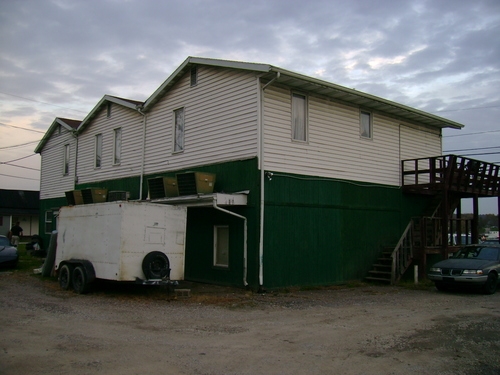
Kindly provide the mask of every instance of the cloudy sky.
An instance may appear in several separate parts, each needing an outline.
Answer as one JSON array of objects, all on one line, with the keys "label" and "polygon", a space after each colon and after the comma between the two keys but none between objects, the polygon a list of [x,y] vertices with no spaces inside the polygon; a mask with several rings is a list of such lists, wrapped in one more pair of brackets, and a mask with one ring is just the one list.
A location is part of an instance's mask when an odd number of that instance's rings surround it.
[{"label": "cloudy sky", "polygon": [[[39,190],[40,157],[33,152],[36,145],[56,117],[82,119],[106,93],[136,100],[144,100],[189,56],[205,57],[265,63],[319,78],[411,106],[465,124],[463,130],[444,130],[443,153],[454,153],[500,164],[500,0],[308,0],[266,0],[0,0],[0,189]],[[497,200],[481,199],[481,213],[497,212]]]}]

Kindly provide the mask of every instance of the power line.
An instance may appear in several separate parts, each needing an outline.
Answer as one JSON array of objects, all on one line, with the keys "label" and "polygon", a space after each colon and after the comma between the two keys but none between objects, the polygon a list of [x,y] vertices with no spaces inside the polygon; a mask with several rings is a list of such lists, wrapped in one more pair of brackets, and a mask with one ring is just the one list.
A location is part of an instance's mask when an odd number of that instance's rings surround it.
[{"label": "power line", "polygon": [[7,126],[7,127],[11,127],[24,130],[29,131],[35,132],[43,134],[46,132],[42,131],[31,129],[20,127],[12,125],[7,124],[0,122],[0,125]]},{"label": "power line", "polygon": [[20,96],[4,92],[0,91],[1,94],[8,95],[14,97],[20,98],[21,99],[39,103],[42,104],[49,105],[65,109],[79,112],[86,113],[88,112],[80,110],[79,110],[71,108],[65,107],[58,105],[44,102],[33,99]]},{"label": "power line", "polygon": [[500,146],[496,146],[494,147],[485,147],[479,148],[463,149],[451,150],[447,150],[443,151],[444,153],[453,152],[470,151],[483,150],[487,149],[491,149],[500,148]]},{"label": "power line", "polygon": [[12,148],[20,147],[28,145],[35,143],[39,143],[41,141],[39,140],[35,141],[33,141],[22,144],[14,145],[10,146],[0,147],[0,151],[1,150]]},{"label": "power line", "polygon": [[40,169],[37,169],[24,166],[17,165],[13,164],[9,164],[4,162],[0,162],[0,165],[3,165],[15,167],[37,171],[38,171],[39,173]]},{"label": "power line", "polygon": [[500,132],[500,130],[493,130],[491,131],[486,131],[473,133],[461,134],[452,135],[444,136],[442,137],[448,137],[446,138],[453,137],[464,136],[473,135],[489,133]]},{"label": "power line", "polygon": [[1,164],[6,164],[21,160],[34,156],[38,155],[36,153],[32,153],[34,154],[31,154],[27,156],[12,160],[5,162],[1,162]]},{"label": "power line", "polygon": [[15,176],[3,174],[0,173],[0,176],[4,176],[14,178],[29,180],[35,181],[39,181],[39,179],[34,179],[25,177]]}]

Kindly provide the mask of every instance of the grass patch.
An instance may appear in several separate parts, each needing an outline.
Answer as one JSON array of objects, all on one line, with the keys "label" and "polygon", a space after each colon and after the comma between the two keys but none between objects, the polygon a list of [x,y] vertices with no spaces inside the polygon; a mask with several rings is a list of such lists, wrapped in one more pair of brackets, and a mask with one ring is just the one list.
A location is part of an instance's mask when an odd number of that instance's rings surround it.
[{"label": "grass patch", "polygon": [[33,269],[40,268],[43,264],[44,259],[37,257],[33,256],[26,251],[26,244],[19,244],[18,246],[19,260],[18,265],[16,269],[14,269],[15,272],[22,273],[27,272],[32,273]]}]

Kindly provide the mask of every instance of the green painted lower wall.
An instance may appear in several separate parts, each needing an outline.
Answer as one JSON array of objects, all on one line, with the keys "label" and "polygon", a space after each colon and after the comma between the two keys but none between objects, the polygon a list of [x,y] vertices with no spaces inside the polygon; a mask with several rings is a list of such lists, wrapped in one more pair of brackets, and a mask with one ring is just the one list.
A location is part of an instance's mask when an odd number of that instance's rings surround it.
[{"label": "green painted lower wall", "polygon": [[[40,200],[40,207],[39,230],[39,234],[42,238],[45,249],[49,244],[51,232],[57,229],[57,217],[58,209],[62,206],[67,205],[67,201],[65,197],[63,198],[57,198]],[[52,221],[49,225],[46,222],[46,214],[48,210],[51,213],[47,215]]]},{"label": "green painted lower wall", "polygon": [[[265,178],[264,252],[263,256],[264,288],[334,284],[363,279],[382,250],[382,246],[395,245],[412,217],[420,214],[429,202],[429,198],[418,196],[403,195],[401,189],[396,187],[335,180],[298,175],[287,175],[276,172],[271,178]],[[245,263],[247,267],[247,282],[255,290],[259,287],[260,173],[256,159],[252,159],[197,167],[188,170],[217,174],[214,191],[232,193],[249,189],[248,205],[244,207],[223,207],[247,218],[248,227],[247,238],[248,255],[244,262],[244,220],[213,208],[192,207],[188,209],[185,267],[185,280],[237,286],[242,286]],[[216,225],[229,226],[229,268],[214,267],[214,229]],[[77,185],[77,189],[95,187],[129,191],[132,200],[139,196],[139,177]],[[41,201],[40,234],[44,226],[44,211],[67,204],[65,197]],[[143,197],[147,195],[147,181],[149,177],[172,176],[185,170],[145,176],[143,183]],[[48,234],[43,237],[46,242],[50,238]]]},{"label": "green painted lower wall", "polygon": [[264,285],[269,288],[299,285],[320,285],[342,283],[351,280],[359,280],[365,277],[384,246],[395,245],[412,217],[419,214],[428,202],[424,198],[403,196],[400,189],[395,187],[346,181],[339,181],[303,176],[274,173],[272,179],[265,180],[265,213],[264,266]]}]

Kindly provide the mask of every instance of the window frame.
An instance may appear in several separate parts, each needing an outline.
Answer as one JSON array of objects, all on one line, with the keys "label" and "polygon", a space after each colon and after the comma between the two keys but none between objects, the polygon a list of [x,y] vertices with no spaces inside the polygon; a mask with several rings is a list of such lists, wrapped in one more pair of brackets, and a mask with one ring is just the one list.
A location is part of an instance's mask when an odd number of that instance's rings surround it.
[{"label": "window frame", "polygon": [[[360,136],[363,139],[373,139],[373,113],[369,111],[364,110],[360,110],[359,115]],[[366,129],[364,124],[363,117],[364,115],[368,115],[368,129]],[[368,130],[369,135],[365,135],[366,131],[367,130]]]},{"label": "window frame", "polygon": [[195,66],[191,68],[190,73],[190,87],[194,87],[197,86],[198,80],[198,68],[199,67]]},{"label": "window frame", "polygon": [[102,133],[99,133],[95,135],[95,140],[94,161],[94,168],[99,170],[102,166],[102,153],[103,137]]},{"label": "window frame", "polygon": [[[173,110],[173,153],[182,153],[185,149],[185,106],[177,109]],[[177,113],[182,113],[182,130],[181,128],[182,133],[178,135],[178,128],[179,130]],[[178,141],[180,139],[182,140],[182,144],[179,144]]]},{"label": "window frame", "polygon": [[[53,214],[53,211],[51,210],[47,210],[45,211],[44,222],[44,228],[45,234],[48,234],[52,233]],[[50,224],[50,229],[51,230],[47,231],[47,225]]]},{"label": "window frame", "polygon": [[106,111],[106,116],[107,118],[111,118],[112,112],[112,104],[111,102],[107,102]]},{"label": "window frame", "polygon": [[69,144],[65,144],[64,146],[64,150],[63,169],[63,176],[65,176],[69,175],[69,171],[70,155],[70,146]]},{"label": "window frame", "polygon": [[[230,251],[229,243],[229,225],[214,225],[213,230],[213,267],[228,269],[229,267],[229,249]],[[222,238],[223,233],[218,231],[224,229],[224,235],[227,237]],[[222,245],[225,246],[221,253],[220,244],[224,244]]]},{"label": "window frame", "polygon": [[[292,92],[291,95],[291,138],[293,142],[308,143],[308,97],[306,94],[298,92]],[[296,133],[297,133],[296,120],[296,113],[298,109],[296,102],[293,98],[303,98],[303,110],[304,114],[303,125],[304,129],[302,134],[304,139],[297,138]]]},{"label": "window frame", "polygon": [[122,138],[123,134],[121,126],[120,128],[115,128],[113,131],[114,136],[113,145],[113,165],[120,165],[121,163],[122,140]]}]

